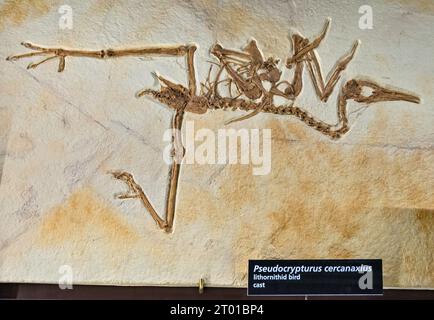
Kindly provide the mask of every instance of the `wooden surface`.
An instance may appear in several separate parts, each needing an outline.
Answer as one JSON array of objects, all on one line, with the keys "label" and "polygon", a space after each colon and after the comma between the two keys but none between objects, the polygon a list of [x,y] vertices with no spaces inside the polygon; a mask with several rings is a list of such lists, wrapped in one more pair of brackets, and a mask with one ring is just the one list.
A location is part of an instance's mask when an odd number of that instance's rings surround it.
[{"label": "wooden surface", "polygon": [[[74,286],[74,290],[60,290],[57,285],[39,284],[0,284],[0,299],[153,299],[157,300],[174,299],[221,299],[228,300],[235,299],[239,300],[250,299],[256,299],[303,300],[305,297],[246,297],[246,289],[218,288],[205,288],[204,293],[199,295],[197,288],[150,287],[127,287],[105,286]],[[364,297],[333,297],[339,299],[425,299],[434,300],[434,290],[384,290],[384,296]],[[331,297],[308,297],[309,300],[324,299],[328,299]]]}]

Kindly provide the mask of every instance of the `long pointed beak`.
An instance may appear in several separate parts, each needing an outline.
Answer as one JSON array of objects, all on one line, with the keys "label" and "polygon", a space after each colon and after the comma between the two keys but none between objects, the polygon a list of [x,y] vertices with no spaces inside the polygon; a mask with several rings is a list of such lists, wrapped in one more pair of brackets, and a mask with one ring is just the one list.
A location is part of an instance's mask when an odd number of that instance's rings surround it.
[{"label": "long pointed beak", "polygon": [[406,101],[419,104],[420,102],[420,98],[414,95],[405,93],[404,92],[396,91],[384,88],[382,88],[381,92],[376,91],[375,89],[375,93],[377,93],[377,99],[379,99],[379,101]]},{"label": "long pointed beak", "polygon": [[[345,89],[347,96],[353,99],[358,102],[365,103],[374,103],[384,101],[405,101],[420,104],[420,99],[418,96],[407,93],[400,91],[389,89],[381,86],[375,83],[370,81],[360,80],[352,80],[346,84],[346,88]],[[366,90],[370,90],[370,93],[365,93]]]}]

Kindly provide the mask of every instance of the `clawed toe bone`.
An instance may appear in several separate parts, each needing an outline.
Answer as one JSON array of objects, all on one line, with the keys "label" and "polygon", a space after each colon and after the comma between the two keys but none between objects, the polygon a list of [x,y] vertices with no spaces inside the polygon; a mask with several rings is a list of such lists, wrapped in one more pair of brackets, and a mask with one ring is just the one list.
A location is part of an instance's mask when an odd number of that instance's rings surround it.
[{"label": "clawed toe bone", "polygon": [[126,183],[128,187],[128,191],[124,193],[121,193],[115,194],[115,198],[122,199],[139,198],[140,196],[140,189],[134,180],[133,176],[130,173],[122,171],[109,171],[108,173],[112,175],[115,179],[120,180]]},{"label": "clawed toe bone", "polygon": [[55,58],[57,58],[57,56],[51,56],[49,57],[44,59],[36,63],[29,63],[27,67],[27,69],[33,69],[45,62],[51,60]]},{"label": "clawed toe bone", "polygon": [[48,51],[52,50],[52,49],[41,46],[36,45],[30,42],[24,42],[26,41],[22,42],[20,44],[29,49],[36,50],[44,51]]},{"label": "clawed toe bone", "polygon": [[116,198],[121,200],[124,199],[130,199],[139,198],[139,195],[137,194],[119,193],[121,194],[115,194],[115,196]]},{"label": "clawed toe bone", "polygon": [[116,179],[120,180],[126,183],[129,189],[127,193],[117,194],[116,197],[122,199],[128,198],[139,197],[140,190],[132,175],[130,173],[122,171],[111,171],[107,173],[111,174],[115,179]]},{"label": "clawed toe bone", "polygon": [[28,68],[35,68],[45,62],[57,58],[59,58],[58,72],[62,72],[65,68],[65,57],[70,56],[77,57],[81,57],[96,58],[101,59],[108,55],[113,51],[109,50],[78,50],[74,49],[52,48],[45,47],[36,45],[29,42],[22,42],[21,44],[26,48],[35,51],[11,56],[7,57],[6,60],[15,61],[20,59],[25,58],[36,56],[49,56],[44,59],[36,63],[32,63],[28,65]]},{"label": "clawed toe bone", "polygon": [[150,89],[143,89],[139,91],[135,94],[136,98],[139,98],[145,95],[150,94],[154,91]]},{"label": "clawed toe bone", "polygon": [[128,199],[139,198],[147,209],[156,223],[158,224],[160,228],[168,232],[171,232],[172,225],[165,220],[160,217],[150,202],[148,198],[138,183],[134,179],[134,178],[130,173],[122,171],[109,171],[108,173],[112,175],[116,179],[120,180],[126,183],[128,187],[128,192],[118,194],[114,196],[119,199]]},{"label": "clawed toe bone", "polygon": [[112,175],[115,178],[123,181],[127,181],[133,178],[131,174],[123,171],[109,171],[108,173]]},{"label": "clawed toe bone", "polygon": [[23,42],[21,43],[24,47],[36,51],[27,53],[10,56],[7,57],[6,60],[11,61],[15,61],[23,58],[27,58],[35,56],[39,56],[52,55],[45,58],[38,62],[34,63],[33,62],[28,64],[27,69],[33,69],[46,62],[54,59],[59,58],[58,72],[62,72],[65,68],[65,57],[66,55],[63,49],[57,48],[48,48],[36,45],[29,42]]}]

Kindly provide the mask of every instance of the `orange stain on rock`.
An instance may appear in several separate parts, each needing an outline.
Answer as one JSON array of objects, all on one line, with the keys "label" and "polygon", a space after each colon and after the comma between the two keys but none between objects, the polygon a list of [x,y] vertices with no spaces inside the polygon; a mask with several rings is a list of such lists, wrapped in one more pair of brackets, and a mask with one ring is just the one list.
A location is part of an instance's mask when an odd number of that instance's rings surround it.
[{"label": "orange stain on rock", "polygon": [[[434,210],[422,209],[420,209],[416,211],[415,216],[416,214],[416,219],[418,222],[420,226],[421,231],[428,234],[434,229]],[[433,247],[433,252],[434,250],[434,242],[432,243]],[[433,241],[434,239],[434,233],[433,235]]]},{"label": "orange stain on rock", "polygon": [[52,7],[56,5],[57,1],[31,0],[6,0],[0,7],[0,32],[4,30],[5,26],[10,23],[16,26],[22,24],[26,20],[30,18],[36,18],[41,16],[49,12]]},{"label": "orange stain on rock", "polygon": [[399,5],[401,10],[405,12],[404,10],[411,12],[411,13],[416,12],[420,14],[433,14],[434,12],[434,2],[431,0],[415,0],[411,1],[405,0],[387,0],[386,2],[391,4],[392,5]]},{"label": "orange stain on rock", "polygon": [[[279,133],[275,139],[274,131],[285,130],[276,120],[267,124],[273,129],[272,148],[272,170],[269,176],[256,177],[233,169],[229,181],[220,181],[222,186],[218,197],[228,196],[235,190],[241,190],[237,197],[233,196],[231,201],[225,201],[221,210],[233,210],[247,205],[264,213],[255,216],[259,221],[250,222],[248,216],[241,221],[235,256],[236,281],[243,278],[246,258],[345,258],[361,256],[383,258],[385,262],[386,282],[391,285],[400,282],[408,286],[417,285],[416,281],[390,277],[405,263],[396,257],[406,252],[421,271],[424,283],[434,283],[434,278],[424,267],[433,261],[419,260],[414,257],[431,257],[429,250],[434,228],[432,210],[434,206],[434,171],[432,166],[434,155],[430,150],[411,150],[395,147],[391,148],[368,144],[373,140],[363,140],[363,144],[346,144],[319,139],[316,132],[306,130],[302,139],[296,136],[293,142],[291,131],[296,132],[303,124],[287,121],[291,129],[286,130],[289,140]],[[379,111],[367,134],[371,137],[386,135],[389,125],[385,112]],[[422,251],[417,253],[415,247]],[[262,182],[252,184],[256,180]]]},{"label": "orange stain on rock", "polygon": [[102,239],[110,245],[118,245],[123,246],[137,241],[139,237],[135,230],[126,223],[117,211],[98,198],[94,191],[89,188],[85,188],[74,193],[62,204],[52,209],[43,219],[39,234],[40,244],[48,246],[54,246],[63,244],[69,241],[73,242],[84,241],[88,240],[90,242],[96,239]]}]

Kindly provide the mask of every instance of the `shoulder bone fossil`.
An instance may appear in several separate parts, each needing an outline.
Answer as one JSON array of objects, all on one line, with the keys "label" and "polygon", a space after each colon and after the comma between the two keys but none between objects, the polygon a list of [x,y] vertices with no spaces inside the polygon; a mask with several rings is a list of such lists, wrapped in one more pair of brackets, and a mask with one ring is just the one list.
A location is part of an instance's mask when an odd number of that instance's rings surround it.
[{"label": "shoulder bone fossil", "polygon": [[[113,177],[126,183],[129,191],[118,196],[119,199],[138,198],[161,229],[171,233],[173,227],[178,183],[184,149],[179,133],[182,127],[185,111],[200,114],[206,113],[209,109],[232,110],[241,110],[249,113],[230,122],[245,120],[262,112],[296,117],[306,125],[333,139],[338,139],[350,130],[347,114],[347,100],[353,100],[358,103],[369,104],[384,101],[406,101],[419,104],[420,99],[413,95],[385,88],[371,81],[352,78],[343,85],[338,97],[337,113],[338,119],[337,124],[329,124],[314,117],[305,110],[294,105],[295,100],[302,90],[302,73],[306,65],[317,96],[324,102],[329,98],[341,75],[354,56],[360,42],[356,41],[349,52],[338,60],[328,78],[324,79],[316,50],[325,37],[331,22],[328,18],[320,34],[311,41],[298,34],[292,34],[292,56],[286,60],[286,69],[294,68],[293,81],[281,80],[282,72],[277,68],[279,61],[272,57],[265,59],[255,40],[251,40],[245,48],[241,51],[224,48],[221,44],[215,44],[210,51],[218,62],[212,62],[206,81],[200,84],[200,93],[198,94],[194,64],[196,45],[192,44],[172,46],[153,46],[123,49],[87,50],[44,47],[23,41],[22,46],[34,51],[8,57],[12,61],[41,55],[44,59],[36,63],[30,63],[27,68],[35,68],[50,60],[59,59],[58,72],[62,72],[65,68],[66,57],[80,57],[101,59],[134,56],[162,55],[163,56],[186,57],[188,81],[188,88],[157,75],[161,85],[159,91],[148,89],[137,92],[137,97],[149,95],[174,110],[171,127],[173,131],[172,146],[172,156],[174,160],[171,165],[165,215],[163,219],[156,211],[143,190],[130,173],[122,171],[111,172]],[[278,105],[274,104],[275,95],[288,100],[288,104]],[[218,89],[223,83],[227,86],[227,95],[222,95]],[[213,64],[218,68],[213,81],[210,77]],[[224,73],[226,78],[220,79]],[[268,83],[267,89],[263,85]]]}]

